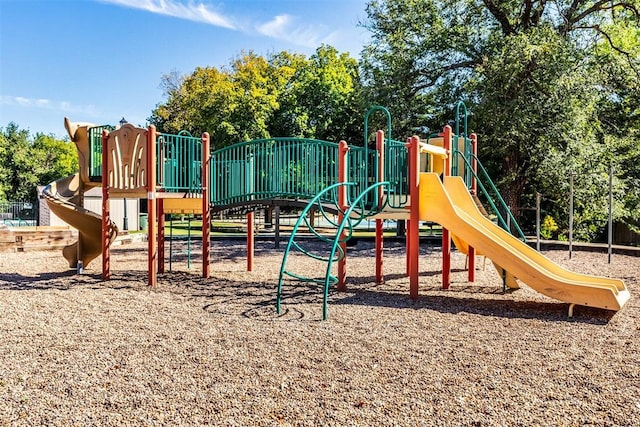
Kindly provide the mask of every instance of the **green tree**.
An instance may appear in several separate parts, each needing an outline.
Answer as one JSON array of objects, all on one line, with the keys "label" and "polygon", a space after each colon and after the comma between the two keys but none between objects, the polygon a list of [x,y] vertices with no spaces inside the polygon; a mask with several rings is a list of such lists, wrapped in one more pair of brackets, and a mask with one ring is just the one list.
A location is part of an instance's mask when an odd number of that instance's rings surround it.
[{"label": "green tree", "polygon": [[270,65],[265,57],[250,53],[241,56],[232,62],[231,71],[231,79],[235,89],[234,102],[231,109],[230,120],[235,129],[236,138],[234,142],[252,139],[266,138],[270,136],[268,130],[268,122],[273,112],[278,106],[278,96],[281,89],[276,85],[272,84],[271,79]]},{"label": "green tree", "polygon": [[38,184],[37,177],[39,170],[39,166],[38,159],[34,157],[31,148],[29,131],[25,129],[20,129],[17,124],[11,122],[3,131],[3,135],[5,140],[6,154],[3,158],[3,168],[6,172],[3,186],[5,190],[5,197],[9,200],[33,200],[35,197],[35,188]]},{"label": "green tree", "polygon": [[270,82],[273,72],[265,58],[250,52],[238,55],[229,66],[220,69],[213,67],[199,67],[188,76],[177,76],[175,72],[164,76],[162,85],[167,101],[157,106],[149,120],[163,132],[176,133],[183,129],[197,135],[208,130],[215,145],[219,147],[244,140],[268,137],[267,123],[273,111],[277,106],[278,87]]},{"label": "green tree", "polygon": [[77,152],[75,146],[68,141],[60,140],[51,135],[37,134],[33,138],[27,129],[20,129],[18,125],[12,122],[4,129],[0,128],[0,182],[0,199],[15,201],[23,200],[35,201],[37,197],[36,189],[38,185],[46,184],[55,180],[74,173],[78,170]]},{"label": "green tree", "polygon": [[187,130],[195,134],[208,131],[217,147],[245,140],[281,136],[297,136],[335,140],[356,138],[360,136],[358,124],[361,120],[360,86],[357,61],[329,46],[321,46],[308,60],[304,55],[281,52],[264,57],[251,52],[238,55],[227,67],[218,68],[212,67],[198,68],[189,76],[180,76],[173,72],[163,77],[162,85],[167,101],[158,105],[149,120],[165,133]]},{"label": "green tree", "polygon": [[272,116],[268,124],[269,134],[273,136],[286,136],[313,137],[314,133],[310,128],[308,112],[304,106],[300,103],[298,98],[301,92],[300,86],[301,82],[300,76],[307,68],[309,63],[305,55],[283,51],[273,55],[270,59],[271,71],[270,77],[272,84],[279,88],[278,107]]},{"label": "green tree", "polygon": [[[638,1],[622,1],[564,0],[552,2],[541,0],[505,1],[481,0],[372,0],[367,7],[368,21],[363,24],[373,32],[372,42],[364,49],[362,66],[368,92],[374,101],[389,106],[394,117],[396,129],[409,133],[417,126],[425,126],[432,131],[438,130],[451,116],[456,100],[463,99],[473,113],[470,119],[471,127],[479,133],[482,159],[492,170],[509,205],[515,211],[543,186],[553,199],[567,198],[562,186],[548,178],[560,165],[564,183],[569,169],[584,168],[596,161],[608,162],[610,154],[627,169],[638,170],[630,161],[633,157],[622,138],[611,138],[613,122],[618,134],[627,137],[637,128],[638,103]],[[610,153],[605,157],[591,157],[591,151]],[[575,144],[594,147],[593,150],[575,149]],[[584,209],[594,211],[600,208],[592,204]]]},{"label": "green tree", "polygon": [[334,47],[324,45],[319,47],[309,60],[296,76],[297,80],[295,94],[295,101],[297,105],[307,119],[307,126],[310,136],[318,139],[336,141],[345,139],[352,143],[360,143],[362,139],[362,121],[363,117],[358,67],[357,61],[345,53],[340,54]]},{"label": "green tree", "polygon": [[[9,141],[5,133],[4,129],[0,129],[0,201],[7,201],[8,199],[7,194],[10,187],[8,182],[10,173],[8,162],[7,162],[9,154]],[[8,125],[11,126],[12,124]]]},{"label": "green tree", "polygon": [[179,76],[174,72],[164,76],[161,85],[165,91],[167,102],[156,107],[148,121],[157,126],[159,131],[169,133],[177,133],[182,130],[188,131],[195,135],[199,135],[207,130],[211,134],[212,140],[216,144],[231,138],[235,131],[229,127],[229,110],[233,107],[232,100],[233,88],[228,74],[215,68],[209,67],[204,68],[198,67],[190,76]]},{"label": "green tree", "polygon": [[52,135],[48,135],[37,133],[33,142],[33,151],[40,164],[39,168],[42,172],[38,175],[38,182],[40,185],[52,182],[60,178],[68,176],[78,172],[79,168],[77,150],[74,144],[67,140],[61,140],[56,138]]}]

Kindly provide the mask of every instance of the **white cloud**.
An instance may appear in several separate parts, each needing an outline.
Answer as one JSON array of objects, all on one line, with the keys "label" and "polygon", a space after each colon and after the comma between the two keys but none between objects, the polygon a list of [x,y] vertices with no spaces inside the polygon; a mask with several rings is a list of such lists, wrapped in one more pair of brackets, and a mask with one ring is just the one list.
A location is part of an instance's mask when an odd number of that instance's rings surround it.
[{"label": "white cloud", "polygon": [[190,1],[186,3],[173,0],[99,0],[103,2],[131,8],[144,10],[152,13],[174,17],[192,21],[230,29],[236,29],[236,26],[231,19],[218,12],[206,4]]},{"label": "white cloud", "polygon": [[[211,6],[202,2],[190,0],[97,0],[106,3],[141,10],[156,14],[174,17],[238,31],[247,32],[255,31],[256,33],[267,37],[310,48],[317,48],[321,43],[332,44],[338,32],[328,33],[326,27],[321,25],[299,24],[296,18],[287,14],[281,14],[266,22],[247,25],[240,25],[246,18],[240,19],[222,14]],[[246,30],[250,27],[254,30]]]},{"label": "white cloud", "polygon": [[291,26],[292,18],[290,15],[283,14],[285,15],[278,15],[272,20],[263,24],[255,26],[258,32],[264,35],[275,38],[282,38],[287,32],[287,27]]},{"label": "white cloud", "polygon": [[[37,99],[33,101],[35,105],[40,108],[50,108],[51,104],[51,101],[47,99]],[[61,105],[62,105],[67,103],[61,103]]]},{"label": "white cloud", "polygon": [[65,101],[56,101],[40,98],[29,98],[18,96],[0,95],[0,105],[12,107],[32,108],[62,112],[63,113],[81,113],[96,116],[96,109],[94,105],[74,105]]},{"label": "white cloud", "polygon": [[324,26],[304,25],[297,25],[293,16],[285,14],[275,16],[272,20],[265,23],[256,25],[255,28],[258,33],[271,38],[282,40],[295,44],[307,47],[314,48],[323,43],[330,44],[336,34],[332,33],[326,35],[326,29]]}]

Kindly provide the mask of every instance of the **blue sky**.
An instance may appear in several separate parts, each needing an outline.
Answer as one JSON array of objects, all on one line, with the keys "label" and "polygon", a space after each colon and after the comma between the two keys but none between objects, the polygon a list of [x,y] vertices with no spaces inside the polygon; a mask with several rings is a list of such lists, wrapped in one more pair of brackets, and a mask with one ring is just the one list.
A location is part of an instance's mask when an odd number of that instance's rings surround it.
[{"label": "blue sky", "polygon": [[0,128],[12,121],[33,134],[39,132],[65,137],[63,118],[99,124],[116,124],[123,116],[131,123],[144,125],[155,105],[163,101],[163,94],[159,87],[162,75],[176,70],[182,74],[189,74],[198,66],[223,66],[244,49],[264,55],[284,50],[311,55],[322,42],[358,58],[363,45],[369,40],[369,33],[357,24],[366,19],[365,0],[0,0]]}]

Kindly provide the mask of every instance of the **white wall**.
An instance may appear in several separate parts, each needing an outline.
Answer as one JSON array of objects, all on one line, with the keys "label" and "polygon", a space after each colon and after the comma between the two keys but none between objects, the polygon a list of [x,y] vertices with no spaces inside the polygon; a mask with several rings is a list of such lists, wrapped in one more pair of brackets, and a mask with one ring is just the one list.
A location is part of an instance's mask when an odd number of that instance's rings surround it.
[{"label": "white wall", "polygon": [[[48,205],[44,199],[40,199],[40,225],[61,226],[69,225],[48,209]],[[128,231],[138,230],[139,226],[139,199],[127,199],[127,205]],[[110,199],[110,214],[111,218],[122,232],[123,229],[124,215],[124,199]],[[85,194],[84,207],[100,215],[102,211],[102,199],[99,187],[97,191],[91,190]]]},{"label": "white wall", "polygon": [[[124,199],[110,199],[109,203],[111,220],[118,226],[119,230],[123,231],[124,215]],[[133,231],[138,230],[139,226],[139,199],[126,199],[127,205],[128,230]],[[84,206],[85,208],[101,215],[102,209],[102,198],[89,197],[85,196]]]}]

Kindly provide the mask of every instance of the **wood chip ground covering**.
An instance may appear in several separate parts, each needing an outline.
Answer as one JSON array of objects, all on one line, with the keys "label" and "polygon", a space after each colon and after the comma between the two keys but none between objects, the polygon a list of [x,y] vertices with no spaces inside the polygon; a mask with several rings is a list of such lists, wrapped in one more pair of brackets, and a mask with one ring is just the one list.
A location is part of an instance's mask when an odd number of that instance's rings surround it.
[{"label": "wood chip ground covering", "polygon": [[[388,243],[385,249],[385,284],[375,286],[373,245],[364,241],[349,250],[347,292],[330,291],[329,321],[322,321],[322,291],[318,285],[289,281],[285,283],[282,315],[275,313],[275,292],[283,249],[275,250],[272,242],[257,242],[254,272],[247,272],[244,242],[213,242],[211,280],[201,278],[200,244],[174,243],[171,271],[160,275],[157,289],[147,287],[146,243],[139,243],[112,248],[112,281],[101,280],[99,259],[88,265],[83,276],[75,275],[58,252],[2,253],[0,259],[0,425],[97,425],[350,426],[387,425],[410,426],[549,426],[640,426],[640,258],[615,254],[610,265],[605,254],[578,252],[569,261],[567,252],[549,251],[544,254],[570,270],[624,279],[633,297],[619,313],[576,306],[574,318],[567,318],[568,305],[547,298],[527,288],[505,293],[490,261],[483,270],[480,258],[476,283],[467,283],[464,255],[453,253],[453,287],[442,291],[439,248],[422,246],[420,261],[420,300],[409,300],[404,246]],[[308,275],[321,274],[323,266],[297,254],[289,259],[290,268]]]}]

